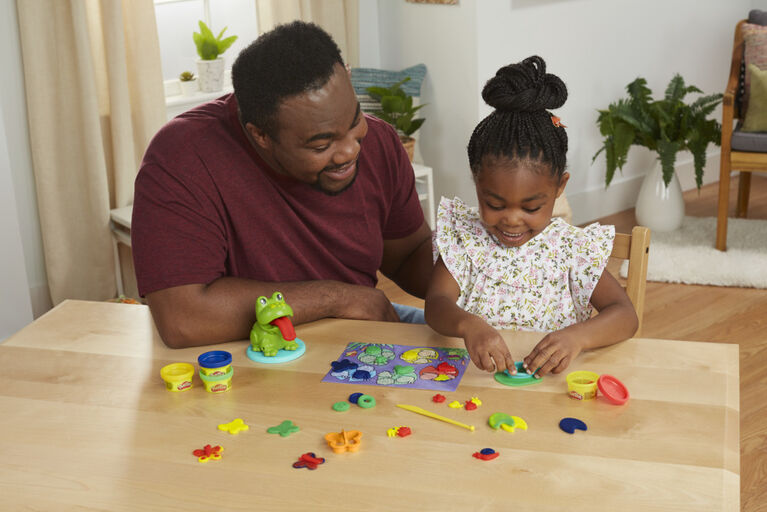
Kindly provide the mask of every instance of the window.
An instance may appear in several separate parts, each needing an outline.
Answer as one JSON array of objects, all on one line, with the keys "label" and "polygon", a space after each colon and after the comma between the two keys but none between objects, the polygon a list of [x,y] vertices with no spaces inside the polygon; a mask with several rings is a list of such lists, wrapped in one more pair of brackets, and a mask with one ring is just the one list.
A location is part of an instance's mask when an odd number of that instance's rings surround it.
[{"label": "window", "polygon": [[198,20],[203,20],[216,35],[226,26],[225,36],[237,35],[239,39],[223,54],[227,70],[229,70],[240,51],[250,44],[258,35],[255,0],[154,0],[157,27],[159,38],[163,76],[167,97],[179,95],[178,75],[184,71],[191,71],[197,75],[196,62],[198,58],[192,37],[193,32],[199,31]]}]

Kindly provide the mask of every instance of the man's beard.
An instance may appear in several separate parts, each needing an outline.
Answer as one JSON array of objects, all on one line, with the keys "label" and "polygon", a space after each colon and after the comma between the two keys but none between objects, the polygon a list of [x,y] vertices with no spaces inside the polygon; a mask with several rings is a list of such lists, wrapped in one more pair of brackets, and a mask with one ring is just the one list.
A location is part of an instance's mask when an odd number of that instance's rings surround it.
[{"label": "man's beard", "polygon": [[[359,168],[357,168],[354,175],[352,179],[347,185],[342,188],[338,190],[333,191],[325,189],[321,186],[319,176],[316,182],[310,185],[311,187],[329,196],[336,196],[349,189],[355,182],[359,173]],[[324,172],[325,170],[321,171]]]}]

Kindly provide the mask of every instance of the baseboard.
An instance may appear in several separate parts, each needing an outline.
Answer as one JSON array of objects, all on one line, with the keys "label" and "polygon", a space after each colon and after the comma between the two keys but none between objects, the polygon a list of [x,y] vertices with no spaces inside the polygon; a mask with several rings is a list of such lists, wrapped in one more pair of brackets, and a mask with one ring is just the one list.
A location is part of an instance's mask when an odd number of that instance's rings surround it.
[{"label": "baseboard", "polygon": [[[567,199],[573,211],[573,225],[579,225],[629,209],[634,208],[636,200],[644,175],[614,180],[609,187],[589,190],[567,195]],[[695,189],[694,164],[691,157],[676,164],[676,171],[683,191]],[[719,175],[720,152],[718,150],[707,154],[707,160],[703,176],[703,185],[718,181]]]}]

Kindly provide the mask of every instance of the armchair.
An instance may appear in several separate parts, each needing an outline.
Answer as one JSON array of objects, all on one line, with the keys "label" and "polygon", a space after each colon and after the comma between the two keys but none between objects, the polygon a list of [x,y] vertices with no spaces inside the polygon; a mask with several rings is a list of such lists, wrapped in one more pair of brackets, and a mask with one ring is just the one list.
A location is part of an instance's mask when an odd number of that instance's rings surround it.
[{"label": "armchair", "polygon": [[[744,89],[745,73],[744,52],[746,45],[744,34],[744,26],[748,23],[759,25],[767,25],[767,13],[752,10],[748,20],[742,20],[736,24],[730,72],[722,104],[722,130],[720,172],[717,217],[716,248],[722,251],[726,251],[730,187],[730,175],[733,170],[740,171],[737,202],[735,212],[736,217],[747,217],[751,178],[753,172],[767,172],[767,132],[751,132],[742,130],[747,109],[754,106],[748,99],[748,91]],[[764,60],[760,67],[764,69],[767,62],[767,55]],[[737,118],[739,124],[733,129],[733,123]],[[762,53],[767,52],[766,47],[760,49]]]}]

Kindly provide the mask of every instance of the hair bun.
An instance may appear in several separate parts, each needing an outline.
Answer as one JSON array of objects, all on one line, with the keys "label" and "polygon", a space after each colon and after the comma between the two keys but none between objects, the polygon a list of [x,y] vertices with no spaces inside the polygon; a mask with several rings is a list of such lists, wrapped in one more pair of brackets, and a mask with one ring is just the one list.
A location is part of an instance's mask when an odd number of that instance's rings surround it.
[{"label": "hair bun", "polygon": [[567,89],[563,81],[555,75],[546,73],[545,61],[540,56],[531,56],[519,63],[507,65],[498,70],[495,76],[486,82],[482,92],[482,97],[487,104],[499,111],[512,112],[531,112],[554,109],[562,106],[567,98]]}]

